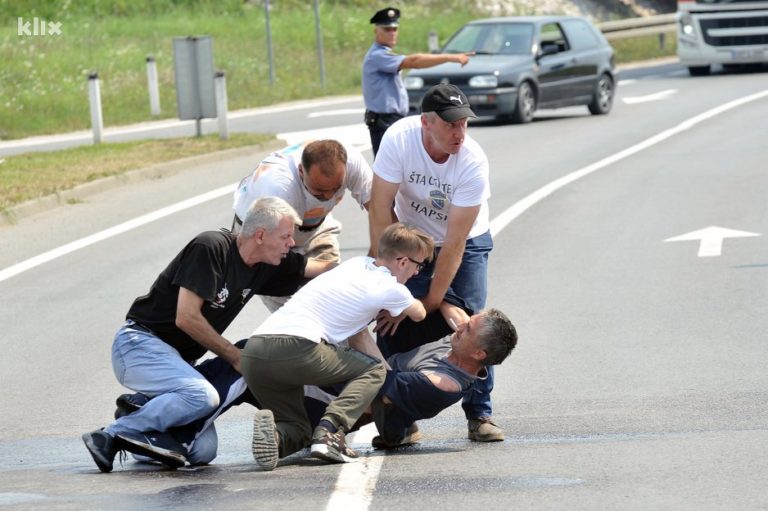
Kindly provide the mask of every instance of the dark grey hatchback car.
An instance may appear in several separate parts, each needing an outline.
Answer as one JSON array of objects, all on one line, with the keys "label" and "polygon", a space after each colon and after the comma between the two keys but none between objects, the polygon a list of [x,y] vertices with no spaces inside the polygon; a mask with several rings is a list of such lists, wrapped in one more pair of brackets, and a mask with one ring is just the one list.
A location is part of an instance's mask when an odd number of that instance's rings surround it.
[{"label": "dark grey hatchback car", "polygon": [[408,90],[411,113],[420,112],[420,98],[428,88],[439,83],[452,83],[464,91],[478,116],[493,116],[519,123],[530,122],[538,108],[557,108],[576,105],[586,105],[592,114],[606,114],[611,110],[616,86],[614,71],[614,51],[601,33],[584,18],[571,16],[532,16],[528,17],[500,17],[471,21],[455,33],[440,51],[441,53],[476,52],[465,67],[450,63],[430,68],[413,70],[403,79]]}]

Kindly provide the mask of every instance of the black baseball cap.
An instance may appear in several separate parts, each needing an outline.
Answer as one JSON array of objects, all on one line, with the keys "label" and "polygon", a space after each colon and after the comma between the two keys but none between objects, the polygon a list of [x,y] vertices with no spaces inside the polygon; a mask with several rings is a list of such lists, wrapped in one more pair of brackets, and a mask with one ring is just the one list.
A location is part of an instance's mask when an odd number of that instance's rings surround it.
[{"label": "black baseball cap", "polygon": [[422,112],[436,112],[445,122],[451,122],[470,117],[475,118],[477,117],[471,109],[466,95],[456,86],[449,84],[438,84],[429,89],[423,96],[421,106]]},{"label": "black baseball cap", "polygon": [[399,24],[400,10],[392,7],[388,7],[381,10],[377,11],[374,15],[369,22],[378,26],[398,26]]}]

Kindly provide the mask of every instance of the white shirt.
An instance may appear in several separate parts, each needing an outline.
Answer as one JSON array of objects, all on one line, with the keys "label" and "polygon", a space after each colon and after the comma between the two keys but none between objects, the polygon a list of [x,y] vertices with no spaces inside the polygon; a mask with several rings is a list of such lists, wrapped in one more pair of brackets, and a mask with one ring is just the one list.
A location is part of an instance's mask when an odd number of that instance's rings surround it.
[{"label": "white shirt", "polygon": [[400,185],[395,200],[395,212],[399,221],[416,226],[430,235],[439,247],[445,240],[451,206],[468,207],[481,206],[479,213],[468,235],[468,239],[485,233],[489,228],[489,213],[487,201],[490,196],[489,175],[489,166],[487,157],[477,142],[467,135],[458,153],[450,155],[445,163],[435,163],[425,149],[422,140],[420,116],[410,116],[396,122],[385,133],[374,163],[374,173],[386,181]]},{"label": "white shirt", "polygon": [[317,342],[323,340],[332,344],[337,344],[365,328],[383,308],[394,316],[399,315],[415,301],[409,290],[394,277],[386,267],[376,266],[372,257],[359,256],[350,259],[333,269],[314,278],[296,292],[284,306],[273,313],[254,331],[252,335],[285,335],[298,336]]},{"label": "white shirt", "polygon": [[302,219],[302,226],[310,229],[319,226],[330,212],[343,198],[345,190],[349,191],[362,208],[370,200],[372,181],[372,171],[369,165],[358,150],[349,144],[342,143],[347,152],[347,162],[344,184],[330,200],[322,201],[311,195],[303,184],[298,169],[304,147],[309,141],[304,141],[271,154],[263,160],[253,173],[242,180],[234,194],[233,208],[240,219],[244,220],[249,207],[257,198],[271,196],[282,198],[294,208]]}]

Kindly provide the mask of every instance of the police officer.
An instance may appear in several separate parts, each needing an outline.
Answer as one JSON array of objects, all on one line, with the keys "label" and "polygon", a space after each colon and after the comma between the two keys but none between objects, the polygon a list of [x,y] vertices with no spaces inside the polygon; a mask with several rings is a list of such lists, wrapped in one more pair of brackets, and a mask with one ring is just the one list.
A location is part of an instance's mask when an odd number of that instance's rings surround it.
[{"label": "police officer", "polygon": [[394,53],[393,48],[397,42],[400,12],[397,8],[388,7],[375,13],[369,22],[375,25],[375,41],[366,54],[363,64],[362,88],[366,110],[365,115],[365,122],[369,129],[375,158],[382,136],[388,127],[408,113],[408,95],[400,75],[402,69],[426,68],[449,62],[459,63],[464,67],[473,53],[441,54],[422,54],[400,55]]}]

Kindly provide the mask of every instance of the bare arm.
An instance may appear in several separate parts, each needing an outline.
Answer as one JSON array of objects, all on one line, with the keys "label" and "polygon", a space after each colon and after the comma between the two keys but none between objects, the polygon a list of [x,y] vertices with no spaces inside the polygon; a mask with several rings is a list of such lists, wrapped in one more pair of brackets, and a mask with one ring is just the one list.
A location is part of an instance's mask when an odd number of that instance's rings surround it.
[{"label": "bare arm", "polygon": [[468,62],[470,56],[475,53],[440,54],[423,54],[423,53],[407,55],[400,65],[400,69],[411,69],[426,68],[449,62],[457,63],[464,67]]},{"label": "bare arm", "polygon": [[304,273],[305,278],[313,278],[339,265],[338,261],[328,261],[308,258]]},{"label": "bare arm", "polygon": [[355,334],[348,339],[349,346],[382,362],[388,370],[391,368],[383,356],[368,329],[366,328]]},{"label": "bare arm", "polygon": [[441,248],[436,261],[429,292],[422,300],[428,312],[436,310],[440,305],[450,284],[453,280],[462,260],[467,236],[480,210],[480,205],[471,207],[459,207],[453,206],[450,211],[446,238]]},{"label": "bare arm", "polygon": [[399,183],[391,183],[383,179],[376,175],[373,176],[372,197],[369,203],[369,222],[370,244],[369,256],[376,257],[379,239],[384,229],[388,226],[396,221],[393,209],[393,204],[399,187]]},{"label": "bare arm", "polygon": [[428,371],[424,371],[423,373],[430,381],[436,387],[442,391],[455,393],[462,391],[461,387],[456,380],[449,376],[438,372]]},{"label": "bare arm", "polygon": [[414,300],[414,301],[409,307],[404,310],[402,314],[408,317],[412,320],[416,322],[422,321],[426,316],[427,312],[422,302],[418,300]]},{"label": "bare arm", "polygon": [[462,308],[444,301],[443,300],[439,308],[442,316],[449,325],[455,331],[464,324],[468,322],[470,318],[468,314]]},{"label": "bare arm", "polygon": [[407,317],[416,322],[422,321],[426,316],[427,311],[420,300],[416,300],[398,316],[392,316],[389,311],[383,310],[376,316],[376,324],[374,331],[383,335],[394,335],[399,324]]},{"label": "bare arm", "polygon": [[175,322],[178,327],[202,346],[227,361],[236,371],[240,374],[240,350],[233,345],[219,334],[202,315],[201,310],[204,300],[195,293],[181,286],[177,302],[177,312]]}]

